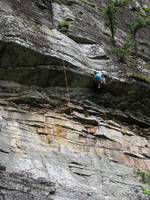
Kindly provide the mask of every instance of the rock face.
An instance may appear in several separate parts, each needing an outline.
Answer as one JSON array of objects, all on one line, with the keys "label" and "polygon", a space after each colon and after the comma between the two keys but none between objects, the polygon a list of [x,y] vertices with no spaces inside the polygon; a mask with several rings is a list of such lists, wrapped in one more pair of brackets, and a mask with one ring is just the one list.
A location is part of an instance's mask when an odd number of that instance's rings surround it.
[{"label": "rock face", "polygon": [[[34,199],[74,200],[145,200],[149,198],[142,193],[143,184],[138,180],[135,174],[136,169],[150,171],[150,85],[127,77],[127,73],[131,71],[139,72],[147,76],[150,74],[149,67],[149,44],[150,32],[148,28],[142,29],[136,37],[139,43],[138,56],[138,64],[135,68],[118,62],[110,52],[111,44],[109,39],[110,34],[104,25],[104,18],[102,14],[102,9],[107,2],[94,0],[88,1],[54,0],[0,0],[0,130],[0,200]],[[121,43],[126,35],[128,21],[134,19],[134,8],[138,9],[149,4],[144,1],[133,1],[126,10],[122,10],[118,13],[119,27],[116,37],[117,42]],[[92,75],[94,70],[104,70],[107,74],[107,84],[101,91],[97,91],[93,82]],[[144,52],[139,49],[144,48]]]}]

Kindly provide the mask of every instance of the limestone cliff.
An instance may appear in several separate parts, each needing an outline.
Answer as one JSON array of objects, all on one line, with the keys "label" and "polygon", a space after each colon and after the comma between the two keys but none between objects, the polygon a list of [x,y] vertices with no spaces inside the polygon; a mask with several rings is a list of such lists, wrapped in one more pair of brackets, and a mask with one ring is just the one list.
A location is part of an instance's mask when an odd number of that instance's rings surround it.
[{"label": "limestone cliff", "polygon": [[[150,54],[149,48],[150,28],[146,27],[140,30],[136,37],[138,44],[136,65],[132,61],[121,63],[112,52],[113,48],[110,39],[111,34],[105,23],[103,11],[109,1],[102,0],[0,0],[0,124],[0,200],[23,200],[27,199],[44,200],[52,199],[59,200],[149,200],[148,196],[143,194],[142,189],[143,185],[134,174],[136,169],[150,171],[150,86],[147,81],[136,80],[137,76],[128,76],[132,73],[141,74],[147,80],[150,74],[149,58]],[[138,0],[131,3],[117,13],[118,27],[115,37],[117,44],[123,44],[127,35],[129,22],[135,19],[135,10],[149,7],[149,1]],[[92,75],[95,70],[103,70],[107,75],[107,84],[101,91],[97,91],[93,82]]]}]

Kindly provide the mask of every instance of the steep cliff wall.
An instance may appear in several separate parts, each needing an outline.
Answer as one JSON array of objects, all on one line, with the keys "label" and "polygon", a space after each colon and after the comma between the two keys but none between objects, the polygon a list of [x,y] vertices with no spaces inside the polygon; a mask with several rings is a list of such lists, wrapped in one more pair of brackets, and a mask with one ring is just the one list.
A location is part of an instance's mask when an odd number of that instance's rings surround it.
[{"label": "steep cliff wall", "polygon": [[[112,53],[113,49],[110,39],[111,33],[105,25],[103,12],[108,2],[95,0],[53,0],[0,0],[0,130],[0,200],[34,199],[77,200],[146,200],[150,198],[142,193],[142,187],[146,187],[136,178],[135,169],[150,171],[150,87],[148,83],[150,71],[149,64],[149,45],[150,32],[149,27],[144,28],[139,31],[136,37],[138,44],[136,67],[132,60],[122,64]],[[124,43],[128,30],[128,23],[135,19],[135,10],[150,6],[149,2],[139,0],[132,3],[117,12],[118,26],[116,37],[117,44]],[[95,70],[104,70],[107,75],[107,84],[101,91],[97,91],[93,82],[92,75]],[[134,76],[128,76],[132,73],[144,76],[146,81],[136,81]]]}]

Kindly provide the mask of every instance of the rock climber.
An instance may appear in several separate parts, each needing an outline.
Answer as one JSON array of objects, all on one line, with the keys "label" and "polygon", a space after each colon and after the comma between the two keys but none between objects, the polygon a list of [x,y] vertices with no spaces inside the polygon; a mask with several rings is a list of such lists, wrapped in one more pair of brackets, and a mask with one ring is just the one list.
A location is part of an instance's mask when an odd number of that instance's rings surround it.
[{"label": "rock climber", "polygon": [[106,84],[105,75],[104,77],[104,72],[102,71],[103,72],[99,72],[95,71],[94,74],[93,78],[98,89],[99,89],[103,86],[102,85]]}]

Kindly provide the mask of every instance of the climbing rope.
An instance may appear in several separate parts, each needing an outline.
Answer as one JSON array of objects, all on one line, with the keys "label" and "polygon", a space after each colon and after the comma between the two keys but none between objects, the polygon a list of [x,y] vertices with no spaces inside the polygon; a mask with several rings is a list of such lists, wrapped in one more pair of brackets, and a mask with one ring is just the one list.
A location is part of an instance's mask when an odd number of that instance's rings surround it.
[{"label": "climbing rope", "polygon": [[[87,148],[87,152],[86,154],[90,162],[91,166],[93,166],[93,167],[96,172],[98,168],[95,165],[95,164],[91,150],[91,146],[93,148],[93,153],[94,153],[96,158],[99,160],[100,160],[100,156],[97,151],[96,149],[96,145],[90,146],[89,144],[84,144],[86,145],[82,145]],[[73,118],[73,115],[71,105],[71,100],[70,96],[68,79],[67,72],[64,59],[63,58],[62,62],[64,74],[65,83],[67,95],[67,101],[69,104],[69,110],[71,118]],[[75,125],[73,120],[72,123],[73,132],[76,133],[75,129]],[[54,27],[53,16],[53,10],[52,13],[52,27]],[[79,150],[79,155],[82,159],[83,156],[81,152]],[[87,179],[88,185],[91,186],[90,181],[87,177]],[[103,129],[100,127],[99,127],[103,134],[104,134]],[[48,170],[46,164],[44,163],[45,168]],[[111,80],[106,84],[110,84],[112,80]],[[98,177],[98,182],[100,182],[99,178]],[[52,0],[51,1],[51,7],[52,5]],[[79,144],[80,146],[80,141]]]},{"label": "climbing rope", "polygon": [[[70,106],[71,104],[70,95],[69,91],[69,87],[67,73],[65,65],[64,58],[62,61],[64,74],[66,89],[68,102],[69,104],[69,109],[71,117],[72,117],[72,110]],[[50,0],[50,6],[52,14],[51,15],[52,24],[52,28],[54,28],[54,19],[53,21],[54,16],[52,2],[53,4],[53,0]]]},{"label": "climbing rope", "polygon": [[[64,59],[62,59],[62,65],[64,73],[65,84],[67,96],[67,101],[69,105],[68,105],[71,118],[72,119],[73,119],[73,115],[71,105],[71,101],[69,89],[69,82],[66,68]],[[48,166],[47,166],[45,161],[42,157],[42,155],[40,155],[41,159],[42,159],[43,165],[45,168],[47,175],[50,181],[50,176],[48,170]],[[52,16],[52,30],[54,27],[53,14],[52,1],[54,0],[51,0],[50,3],[50,8],[52,13],[51,18]],[[95,166],[92,158],[90,154],[89,156],[89,153],[86,153],[86,154],[89,159],[91,163],[91,167],[92,165],[96,171],[96,167]],[[75,127],[75,123],[76,122],[72,121],[72,128],[74,133],[77,134],[76,132],[77,132]],[[90,152],[90,146],[87,144],[86,144],[82,146],[87,147],[87,151]],[[81,157],[81,161],[83,156],[82,154],[79,150],[79,156]],[[87,178],[88,185],[91,186],[90,182]],[[94,146],[94,151],[96,151],[95,148]],[[81,145],[80,142],[79,145]],[[53,30],[52,33],[53,35]]]},{"label": "climbing rope", "polygon": [[70,95],[69,91],[69,87],[68,80],[67,73],[64,61],[63,59],[63,65],[64,75],[66,87],[67,96],[69,105],[69,109],[71,117],[73,117],[72,114],[72,110],[70,106],[71,104]]},{"label": "climbing rope", "polygon": [[[62,60],[64,75],[65,83],[67,95],[67,100],[69,104],[69,110],[71,118],[73,118],[73,115],[71,107],[71,100],[70,96],[68,79],[67,72],[64,59]],[[87,156],[88,156],[91,163],[91,166],[92,164],[94,168],[96,171],[96,168],[93,162],[93,160],[91,156],[92,155],[87,154]],[[75,126],[74,121],[72,125],[73,131],[73,132],[77,132],[75,130]],[[87,151],[90,152],[90,146],[87,144],[84,146],[87,147]],[[93,149],[96,156],[99,157],[97,154],[97,153],[94,145]],[[54,27],[53,17],[53,13],[52,16],[52,24]],[[80,157],[82,157],[82,153],[79,152]],[[88,179],[87,180],[90,187],[90,183]],[[52,0],[51,0],[51,4],[52,4]]]},{"label": "climbing rope", "polygon": [[[66,69],[64,59],[63,61],[63,65],[64,73],[66,88],[68,99],[69,104],[71,105],[70,94],[69,89],[68,78]],[[89,156],[90,151],[90,147],[87,143],[85,146],[87,149],[88,154],[87,152],[86,154],[90,161],[91,166],[93,166],[94,170],[97,171],[96,167],[95,166],[94,162],[91,156],[90,154]],[[72,110],[70,106],[69,105],[70,115],[72,119],[73,117]],[[93,147],[94,152],[96,156],[96,157],[100,158],[99,157],[97,154],[95,147],[95,144]],[[74,132],[75,132],[74,121],[72,125],[73,131]],[[79,155],[82,159],[82,155],[83,156],[81,152],[79,152]],[[90,182],[87,178],[88,185],[91,186]]]}]

